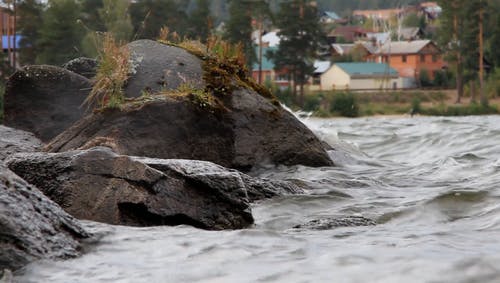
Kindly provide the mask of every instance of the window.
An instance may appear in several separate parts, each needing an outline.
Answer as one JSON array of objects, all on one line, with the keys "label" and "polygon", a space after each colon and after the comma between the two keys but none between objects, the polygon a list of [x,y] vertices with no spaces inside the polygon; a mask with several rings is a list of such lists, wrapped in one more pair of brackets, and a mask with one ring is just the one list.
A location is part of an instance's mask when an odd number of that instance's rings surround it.
[{"label": "window", "polygon": [[402,62],[405,63],[407,62],[407,56],[406,55],[402,55]]},{"label": "window", "polygon": [[438,61],[438,55],[437,54],[433,54],[432,56],[432,60],[434,63]]},{"label": "window", "polygon": [[420,60],[421,62],[425,62],[425,54],[421,54],[420,56]]}]

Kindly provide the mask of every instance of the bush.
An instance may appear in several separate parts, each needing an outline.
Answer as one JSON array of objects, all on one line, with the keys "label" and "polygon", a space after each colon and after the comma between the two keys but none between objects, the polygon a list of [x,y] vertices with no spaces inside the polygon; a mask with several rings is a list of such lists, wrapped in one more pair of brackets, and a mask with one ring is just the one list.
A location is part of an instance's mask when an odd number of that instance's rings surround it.
[{"label": "bush", "polygon": [[420,84],[422,87],[426,87],[433,86],[433,85],[430,79],[429,72],[427,70],[423,69],[420,72],[419,78]]},{"label": "bush", "polygon": [[321,103],[322,97],[321,95],[313,94],[311,95],[305,95],[304,100],[304,105],[303,110],[306,111],[317,111],[319,108]]},{"label": "bush", "polygon": [[293,104],[292,90],[289,88],[284,89],[276,88],[274,95],[278,98],[278,100],[284,104],[290,107],[294,105]]},{"label": "bush", "polygon": [[330,105],[330,111],[339,115],[347,117],[359,117],[359,107],[355,97],[352,93],[348,92],[349,93],[338,93],[334,94],[333,99]]},{"label": "bush", "polygon": [[498,114],[499,113],[497,108],[493,106],[487,105],[489,106],[485,106],[475,103],[465,106],[449,106],[447,108],[444,104],[437,107],[429,108],[422,111],[423,114],[437,116],[462,116],[477,115],[481,115]]},{"label": "bush", "polygon": [[418,114],[416,113],[421,113],[422,109],[421,108],[421,102],[419,98],[418,97],[414,97],[411,104],[411,115]]}]

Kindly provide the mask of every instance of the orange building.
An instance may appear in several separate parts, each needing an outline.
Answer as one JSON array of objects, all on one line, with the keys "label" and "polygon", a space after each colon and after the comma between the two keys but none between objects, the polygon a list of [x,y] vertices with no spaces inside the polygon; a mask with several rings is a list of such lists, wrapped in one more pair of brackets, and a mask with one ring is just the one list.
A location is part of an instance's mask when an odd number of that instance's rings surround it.
[{"label": "orange building", "polygon": [[418,79],[423,69],[428,72],[430,78],[433,79],[435,72],[441,71],[446,65],[443,59],[441,50],[430,40],[416,40],[414,41],[410,41],[388,42],[378,48],[374,48],[367,43],[365,46],[368,52],[367,61],[381,63],[388,63],[390,66],[398,71],[400,77],[411,78]]},{"label": "orange building", "polygon": [[0,6],[0,29],[1,35],[13,35],[14,33],[14,19],[13,12],[9,8]]}]

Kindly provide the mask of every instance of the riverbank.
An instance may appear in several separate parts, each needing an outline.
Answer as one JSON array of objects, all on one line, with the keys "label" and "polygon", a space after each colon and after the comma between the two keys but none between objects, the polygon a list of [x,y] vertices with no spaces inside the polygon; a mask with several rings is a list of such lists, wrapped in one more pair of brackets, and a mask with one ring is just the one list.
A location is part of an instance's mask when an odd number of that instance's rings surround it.
[{"label": "riverbank", "polygon": [[[325,118],[332,117],[358,117],[388,115],[413,115],[418,114],[432,116],[459,116],[499,114],[500,97],[489,98],[488,106],[480,105],[478,96],[473,103],[473,99],[469,96],[462,97],[461,103],[456,103],[456,90],[409,90],[407,91],[369,92],[332,92],[310,93],[305,95],[303,111],[312,112],[312,116]],[[287,98],[282,94],[277,95],[287,104]]]}]

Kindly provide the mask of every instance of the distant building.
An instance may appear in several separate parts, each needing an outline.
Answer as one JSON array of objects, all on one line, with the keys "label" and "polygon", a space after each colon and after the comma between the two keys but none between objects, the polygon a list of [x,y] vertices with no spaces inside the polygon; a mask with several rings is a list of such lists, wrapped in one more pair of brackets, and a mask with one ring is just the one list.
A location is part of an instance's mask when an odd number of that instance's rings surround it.
[{"label": "distant building", "polygon": [[378,10],[357,10],[353,11],[353,16],[356,18],[360,18],[376,20],[382,20],[386,21],[393,17],[401,16],[401,15],[405,13],[405,9],[382,9]]},{"label": "distant building", "polygon": [[[19,45],[21,39],[21,35],[15,35],[15,18],[11,9],[9,9],[5,4],[1,4],[4,6],[0,6],[0,30],[1,34],[0,39],[0,43],[2,47],[2,52],[7,55],[5,60],[9,61],[12,66],[14,61],[14,56],[17,56]],[[18,65],[18,62],[15,64]]]},{"label": "distant building", "polygon": [[379,47],[375,48],[368,44],[364,44],[369,54],[367,57],[367,61],[379,63],[388,63],[392,68],[396,69],[401,77],[417,80],[420,76],[422,70],[426,70],[429,74],[430,78],[433,79],[435,73],[441,71],[446,65],[443,59],[441,50],[437,46],[436,44],[429,40],[417,40],[413,41],[407,41],[389,42]]},{"label": "distant building", "polygon": [[320,76],[320,84],[322,90],[369,90],[392,89],[401,88],[401,82],[398,76],[398,72],[387,64],[379,63],[365,63],[336,63],[333,65]]},{"label": "distant building", "polygon": [[327,40],[329,44],[338,43],[354,43],[354,42],[362,39],[366,39],[367,33],[372,31],[356,26],[340,26],[330,32],[327,36]]},{"label": "distant building", "polygon": [[[259,74],[260,74],[263,83],[269,82],[275,84],[280,87],[285,88],[290,86],[290,81],[287,73],[283,70],[275,70],[275,63],[266,56],[268,52],[273,51],[277,51],[278,47],[275,46],[271,47],[262,47],[262,53],[261,72],[259,73],[259,66],[259,62],[254,63],[252,67],[252,77],[255,81],[259,82]],[[259,53],[258,46],[255,51],[257,55]]]},{"label": "distant building", "polygon": [[338,15],[338,14],[332,11],[324,11],[323,13],[322,11],[320,18],[320,22],[323,24],[345,24],[349,21],[348,20],[339,16]]}]

